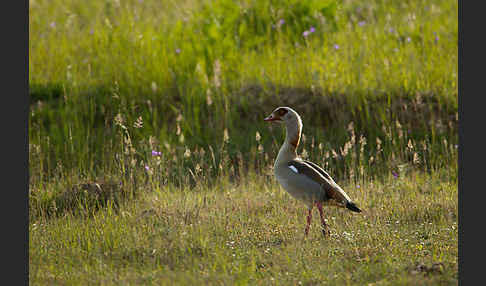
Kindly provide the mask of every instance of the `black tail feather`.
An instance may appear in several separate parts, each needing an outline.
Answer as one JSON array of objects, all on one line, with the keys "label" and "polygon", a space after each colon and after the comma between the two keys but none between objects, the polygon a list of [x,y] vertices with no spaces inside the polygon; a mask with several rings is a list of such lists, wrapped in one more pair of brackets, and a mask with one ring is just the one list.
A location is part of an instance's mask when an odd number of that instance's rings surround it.
[{"label": "black tail feather", "polygon": [[354,212],[356,212],[360,213],[362,211],[355,205],[356,204],[352,202],[348,202],[346,205],[346,208]]}]

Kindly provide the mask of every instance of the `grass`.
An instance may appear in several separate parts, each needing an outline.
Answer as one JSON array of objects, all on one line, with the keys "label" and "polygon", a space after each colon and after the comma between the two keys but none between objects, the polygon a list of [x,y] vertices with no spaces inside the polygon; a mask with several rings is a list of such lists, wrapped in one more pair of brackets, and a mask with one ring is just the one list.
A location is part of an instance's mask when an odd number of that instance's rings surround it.
[{"label": "grass", "polygon": [[[222,143],[223,131],[227,130],[233,144],[228,151],[233,154],[240,150],[245,156],[258,146],[252,138],[257,131],[261,133],[263,148],[270,149],[283,135],[270,133],[262,118],[279,105],[289,105],[304,116],[304,132],[331,149],[341,146],[348,140],[345,128],[353,121],[357,135],[364,135],[370,143],[387,138],[383,127],[394,131],[398,122],[414,141],[426,141],[430,148],[431,164],[440,167],[447,156],[442,150],[443,138],[457,143],[457,3],[453,1],[374,1],[365,3],[322,1],[215,1],[203,1],[196,5],[190,1],[90,1],[80,4],[75,1],[36,1],[30,1],[29,26],[29,84],[31,88],[31,111],[29,121],[29,138],[33,148],[39,148],[41,154],[49,154],[42,163],[31,164],[31,169],[43,171],[32,175],[38,179],[44,173],[51,177],[59,161],[67,171],[101,174],[106,173],[107,162],[120,147],[114,118],[119,114],[125,119],[125,125],[132,125],[141,116],[144,126],[132,134],[132,143],[140,149],[139,142],[152,137],[161,143],[184,145],[191,149],[210,146],[218,149]],[[301,35],[313,25],[317,30],[306,38]],[[279,19],[284,19],[286,23],[278,27]],[[180,143],[179,132],[183,134],[185,140]],[[327,3],[322,8],[317,2]]]},{"label": "grass", "polygon": [[98,212],[86,207],[79,212],[66,212],[56,219],[42,216],[29,226],[30,254],[29,277],[32,284],[64,284],[75,285],[98,284],[114,285],[127,284],[210,284],[240,285],[257,284],[310,285],[319,284],[360,285],[440,285],[457,283],[457,182],[451,182],[449,172],[426,175],[420,172],[410,172],[397,178],[392,176],[359,185],[344,184],[344,188],[366,212],[362,215],[331,207],[324,209],[331,231],[330,239],[322,238],[316,209],[308,239],[303,238],[306,208],[277,187],[275,180],[267,180],[256,174],[246,182],[236,185],[223,181],[213,188],[199,187],[193,189],[169,187],[153,188],[146,187],[137,199],[127,200],[118,207],[110,205]]},{"label": "grass", "polygon": [[[29,284],[233,284],[430,285],[457,284],[457,143],[458,139],[457,74],[457,1],[321,1],[308,0],[264,1],[168,1],[116,1],[30,0],[29,4],[29,85],[30,89],[29,140]],[[360,216],[334,207],[324,210],[332,229],[330,239],[323,239],[314,218],[309,239],[303,240],[305,208],[278,187],[270,170],[284,136],[283,128],[263,123],[263,118],[280,105],[290,106],[303,116],[304,134],[298,151],[304,157],[322,165],[367,212]]]}]

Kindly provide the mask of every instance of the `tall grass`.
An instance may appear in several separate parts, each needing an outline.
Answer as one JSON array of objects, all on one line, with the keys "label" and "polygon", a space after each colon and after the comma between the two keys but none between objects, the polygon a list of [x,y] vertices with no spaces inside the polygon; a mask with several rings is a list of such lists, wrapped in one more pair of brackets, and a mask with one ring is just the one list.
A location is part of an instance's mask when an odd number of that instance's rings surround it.
[{"label": "tall grass", "polygon": [[[397,159],[408,157],[406,147],[410,139],[427,168],[455,164],[454,152],[450,152],[457,139],[457,3],[453,1],[374,1],[365,3],[324,1],[221,1],[197,1],[139,1],[30,1],[29,76],[32,103],[29,121],[30,161],[31,179],[37,181],[52,178],[57,169],[92,176],[114,172],[115,155],[121,148],[115,117],[119,115],[130,128],[140,116],[144,126],[130,131],[131,140],[146,162],[150,137],[162,151],[164,145],[182,152],[204,148],[223,149],[223,130],[228,132],[230,139],[224,148],[234,161],[240,152],[244,161],[255,160],[258,144],[272,153],[284,134],[264,124],[261,119],[278,105],[290,105],[303,115],[305,135],[324,145],[322,149],[309,155],[321,161],[326,151],[337,150],[353,137],[345,127],[354,123],[354,141],[362,136],[367,139],[362,166],[369,168],[371,155],[376,163],[377,140],[381,140],[383,169],[389,169]],[[344,175],[344,166],[355,169],[348,161],[331,157],[335,172]],[[258,143],[251,139],[258,130],[263,138]],[[316,30],[305,38],[302,33],[312,26]]]}]

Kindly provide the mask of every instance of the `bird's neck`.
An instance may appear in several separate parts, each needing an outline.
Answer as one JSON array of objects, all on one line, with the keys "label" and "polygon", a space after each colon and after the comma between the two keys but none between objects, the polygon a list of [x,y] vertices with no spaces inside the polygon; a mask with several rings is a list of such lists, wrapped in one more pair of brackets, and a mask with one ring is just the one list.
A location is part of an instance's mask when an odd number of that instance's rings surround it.
[{"label": "bird's neck", "polygon": [[302,129],[302,124],[300,118],[296,118],[295,120],[287,123],[286,126],[286,137],[284,142],[280,149],[277,159],[278,162],[285,162],[285,163],[298,157],[296,151],[300,142],[301,133]]}]

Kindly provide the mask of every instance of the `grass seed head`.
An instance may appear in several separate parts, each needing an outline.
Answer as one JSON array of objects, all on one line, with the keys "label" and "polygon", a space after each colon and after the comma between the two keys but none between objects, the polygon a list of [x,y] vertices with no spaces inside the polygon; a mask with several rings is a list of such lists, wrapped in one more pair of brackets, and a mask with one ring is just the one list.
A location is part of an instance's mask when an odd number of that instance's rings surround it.
[{"label": "grass seed head", "polygon": [[223,139],[224,143],[228,143],[230,138],[229,135],[228,130],[229,129],[225,128],[223,134]]}]

